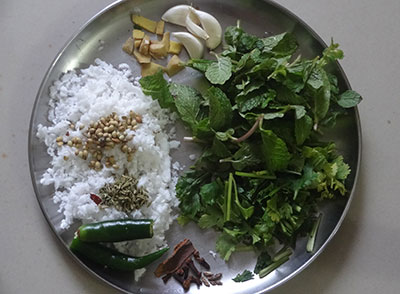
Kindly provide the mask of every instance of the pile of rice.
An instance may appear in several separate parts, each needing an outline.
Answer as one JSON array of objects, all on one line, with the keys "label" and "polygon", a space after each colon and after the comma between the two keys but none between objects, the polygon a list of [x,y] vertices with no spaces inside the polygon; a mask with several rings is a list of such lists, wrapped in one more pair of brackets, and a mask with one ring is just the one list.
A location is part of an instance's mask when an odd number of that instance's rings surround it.
[{"label": "pile of rice", "polygon": [[[165,233],[175,217],[173,211],[178,204],[175,194],[177,175],[175,168],[180,166],[176,163],[172,164],[169,153],[171,148],[177,148],[180,142],[173,140],[173,128],[168,133],[166,130],[175,118],[168,111],[161,109],[157,101],[144,94],[132,74],[128,65],[122,64],[117,68],[97,59],[93,65],[78,72],[72,71],[64,74],[50,89],[50,110],[48,116],[50,126],[38,125],[37,137],[46,144],[48,153],[51,157],[51,165],[40,180],[43,185],[54,185],[55,189],[54,202],[59,204],[59,212],[65,216],[59,227],[66,230],[76,219],[86,223],[123,218],[148,218],[154,220],[154,238],[116,244],[119,250],[132,255],[139,256],[152,252],[165,245]],[[118,147],[103,153],[108,156],[114,155],[116,163],[121,167],[117,170],[104,167],[99,171],[89,168],[88,160],[84,160],[75,155],[76,148],[65,145],[58,147],[56,141],[57,136],[67,136],[84,138],[82,134],[86,129],[79,130],[80,125],[86,126],[114,112],[120,116],[129,115],[130,109],[142,116],[142,122],[135,131],[135,135],[129,145],[137,150],[132,161],[128,162],[124,153]],[[90,198],[91,193],[96,194],[105,184],[114,182],[116,176],[120,175],[126,170],[139,181],[138,186],[145,188],[149,195],[151,204],[133,212],[128,215],[112,207],[100,208]],[[70,129],[71,122],[76,126],[75,130]]]}]

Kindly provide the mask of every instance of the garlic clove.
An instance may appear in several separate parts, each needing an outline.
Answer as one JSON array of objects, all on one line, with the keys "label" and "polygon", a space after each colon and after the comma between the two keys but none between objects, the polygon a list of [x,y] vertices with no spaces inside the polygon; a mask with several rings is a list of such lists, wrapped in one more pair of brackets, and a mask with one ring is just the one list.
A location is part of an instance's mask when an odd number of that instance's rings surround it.
[{"label": "garlic clove", "polygon": [[[186,26],[186,18],[190,11],[191,6],[187,5],[177,5],[170,8],[162,15],[161,19],[167,22],[182,26]],[[199,19],[193,18],[195,19],[192,19],[195,24],[199,25],[200,23]]]},{"label": "garlic clove", "polygon": [[175,32],[170,35],[175,38],[182,43],[185,48],[189,54],[190,58],[195,59],[202,58],[202,57],[204,53],[204,46],[202,42],[196,37],[190,33],[186,32]]},{"label": "garlic clove", "polygon": [[202,39],[207,40],[209,39],[209,35],[198,25],[193,21],[194,18],[198,18],[191,12],[189,12],[186,17],[186,27],[188,31],[197,37],[201,38]]},{"label": "garlic clove", "polygon": [[196,15],[200,22],[202,27],[204,30],[209,36],[209,37],[206,41],[206,45],[210,50],[214,49],[221,43],[222,39],[222,28],[220,24],[216,18],[210,14],[203,11],[197,10],[192,7],[188,6],[190,7],[188,8],[191,12],[192,13]]}]

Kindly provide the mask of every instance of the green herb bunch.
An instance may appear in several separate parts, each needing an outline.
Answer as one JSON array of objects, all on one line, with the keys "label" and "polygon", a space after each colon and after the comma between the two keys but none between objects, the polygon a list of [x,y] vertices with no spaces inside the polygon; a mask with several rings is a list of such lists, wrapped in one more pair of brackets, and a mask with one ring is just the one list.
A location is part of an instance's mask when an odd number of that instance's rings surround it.
[{"label": "green herb bunch", "polygon": [[228,260],[234,251],[252,248],[263,251],[277,239],[286,245],[293,245],[298,235],[310,232],[317,212],[317,204],[320,200],[346,194],[345,180],[351,171],[341,155],[337,155],[335,143],[321,141],[321,134],[324,128],[333,127],[338,116],[345,114],[347,108],[355,107],[361,100],[360,95],[351,90],[340,93],[336,77],[325,69],[327,64],[343,57],[343,53],[333,41],[323,52],[322,56],[311,59],[305,59],[295,55],[298,45],[293,35],[287,33],[261,38],[248,34],[239,25],[226,28],[225,33],[226,48],[220,55],[216,55],[216,60],[192,59],[186,65],[202,72],[211,85],[203,94],[191,87],[165,81],[161,73],[140,79],[144,93],[158,100],[161,106],[176,111],[192,133],[191,140],[203,145],[203,152],[191,170],[181,176],[176,187],[177,196],[180,200],[180,224],[194,221],[202,228],[214,228],[220,232],[216,248],[223,259]]}]

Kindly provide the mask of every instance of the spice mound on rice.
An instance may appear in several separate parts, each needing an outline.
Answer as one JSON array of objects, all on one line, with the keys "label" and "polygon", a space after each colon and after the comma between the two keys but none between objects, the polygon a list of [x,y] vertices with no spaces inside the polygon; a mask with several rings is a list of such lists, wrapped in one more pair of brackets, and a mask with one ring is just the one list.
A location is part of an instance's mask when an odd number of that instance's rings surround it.
[{"label": "spice mound on rice", "polygon": [[[59,206],[59,212],[64,215],[59,225],[61,229],[67,229],[76,220],[80,220],[84,223],[130,217],[135,218],[148,218],[154,220],[154,238],[130,242],[121,242],[116,245],[120,251],[137,256],[148,254],[165,245],[165,234],[174,218],[174,209],[178,204],[174,189],[177,178],[169,152],[171,148],[175,148],[179,145],[166,130],[170,124],[174,122],[173,116],[168,111],[161,109],[158,103],[148,96],[144,95],[137,81],[133,76],[128,65],[122,64],[116,68],[98,59],[94,65],[80,71],[71,71],[64,74],[50,87],[50,95],[48,119],[49,125],[38,125],[37,137],[44,142],[51,158],[50,165],[41,178],[41,185],[54,185],[55,191],[53,199]],[[115,195],[106,195],[114,183],[120,181],[125,177],[129,177],[130,185],[138,191],[126,197],[140,197],[144,200],[137,205],[139,199],[129,199],[132,204],[119,207],[116,203],[121,199],[114,199]],[[98,201],[94,201],[94,196],[99,197]]]}]

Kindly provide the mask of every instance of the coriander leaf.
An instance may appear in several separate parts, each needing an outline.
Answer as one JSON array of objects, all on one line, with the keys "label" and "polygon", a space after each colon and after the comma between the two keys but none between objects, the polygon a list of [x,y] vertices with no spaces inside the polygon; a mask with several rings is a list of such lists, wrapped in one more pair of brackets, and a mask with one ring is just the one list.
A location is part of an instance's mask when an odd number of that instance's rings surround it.
[{"label": "coriander leaf", "polygon": [[187,216],[191,217],[195,217],[197,213],[201,210],[200,196],[196,193],[191,193],[190,197],[186,197],[181,200],[180,203],[179,207],[182,213]]},{"label": "coriander leaf", "polygon": [[281,220],[281,216],[279,211],[277,201],[278,203],[278,197],[276,193],[275,196],[271,197],[272,198],[267,201],[267,205],[266,212],[270,218],[273,222],[277,223]]},{"label": "coriander leaf", "polygon": [[269,255],[267,251],[264,251],[258,256],[256,264],[254,269],[254,273],[257,274],[263,269],[268,266],[272,263],[272,259],[270,255]]},{"label": "coriander leaf", "polygon": [[233,188],[235,196],[235,204],[236,204],[245,220],[249,219],[253,214],[254,212],[254,206],[244,207],[241,203],[239,199],[238,191],[236,182],[231,172],[229,175],[230,180],[231,178],[233,183]]},{"label": "coriander leaf", "polygon": [[216,63],[216,61],[203,59],[190,59],[185,65],[193,68],[203,73],[207,71],[208,67],[212,64]]},{"label": "coriander leaf", "polygon": [[293,35],[285,32],[281,34],[261,39],[261,40],[263,44],[263,52],[271,53],[275,55],[278,55],[285,56],[293,54],[297,48],[297,42]]},{"label": "coriander leaf", "polygon": [[348,90],[340,94],[339,98],[337,102],[341,107],[345,108],[349,108],[354,107],[361,102],[362,99],[360,95],[356,92],[352,90]]},{"label": "coriander leaf", "polygon": [[262,143],[263,143],[262,150],[267,167],[270,171],[274,171],[281,170],[286,168],[290,160],[291,156],[284,141],[278,137],[275,133],[270,130],[266,130],[262,129],[261,131]]},{"label": "coriander leaf", "polygon": [[159,103],[162,108],[168,108],[175,111],[175,103],[174,99],[169,90],[167,81],[163,77],[163,73],[160,69],[156,74],[149,76],[143,77],[139,80],[142,90],[145,95],[150,95],[154,100],[158,100]]},{"label": "coriander leaf", "polygon": [[223,215],[215,213],[211,214],[203,214],[199,219],[198,223],[199,227],[203,229],[210,228],[214,227],[214,226],[218,227],[222,227],[223,223]]},{"label": "coriander leaf", "polygon": [[183,175],[179,178],[176,186],[176,190],[177,198],[181,201],[179,206],[182,214],[189,217],[194,218],[199,211],[203,208],[201,207],[199,191],[200,187],[203,183],[208,174],[201,171],[188,171]]},{"label": "coriander leaf", "polygon": [[305,115],[301,118],[295,120],[295,136],[297,145],[302,145],[307,138],[308,138],[311,133],[313,123],[311,117],[307,116],[309,115]]},{"label": "coriander leaf", "polygon": [[207,91],[207,95],[209,98],[209,111],[210,125],[214,130],[219,131],[223,130],[231,124],[232,118],[232,107],[230,101],[227,97],[225,93],[220,89],[215,87],[210,87]]},{"label": "coriander leaf", "polygon": [[303,155],[313,167],[316,171],[320,171],[328,162],[327,160],[325,151],[321,148],[316,147],[314,148],[306,146],[304,146],[302,151]]},{"label": "coriander leaf", "polygon": [[238,274],[235,278],[231,279],[236,282],[244,282],[249,280],[254,279],[254,274],[248,270],[247,269],[242,272],[244,273]]},{"label": "coriander leaf", "polygon": [[208,183],[206,184],[201,187],[200,192],[201,200],[203,205],[213,205],[218,198],[223,194],[223,190],[218,184],[216,181],[212,181],[214,182]]},{"label": "coriander leaf", "polygon": [[180,215],[179,217],[178,215],[177,221],[179,225],[183,226],[187,224],[191,221],[192,221],[192,218],[189,217],[184,215]]},{"label": "coriander leaf", "polygon": [[343,161],[343,156],[338,156],[334,161],[337,165],[338,166],[337,169],[336,178],[340,180],[345,180],[350,173],[350,166]]},{"label": "coriander leaf", "polygon": [[220,255],[220,257],[226,261],[228,261],[232,253],[236,250],[236,245],[239,243],[236,240],[224,231],[219,236],[216,243],[216,250]]},{"label": "coriander leaf", "polygon": [[297,179],[292,182],[292,188],[294,192],[294,198],[295,200],[298,194],[301,189],[304,189],[312,185],[318,178],[318,174],[314,172],[312,167],[308,165],[305,165],[303,171],[301,178]]},{"label": "coriander leaf", "polygon": [[170,90],[171,94],[175,97],[175,103],[176,107],[181,119],[187,123],[193,130],[197,122],[197,117],[199,112],[202,99],[199,92],[193,88],[189,86],[172,83],[170,86]]},{"label": "coriander leaf", "polygon": [[205,77],[213,84],[223,84],[231,77],[232,73],[232,66],[231,59],[228,57],[218,57],[217,55],[217,62],[215,62],[209,65],[205,73]]}]

